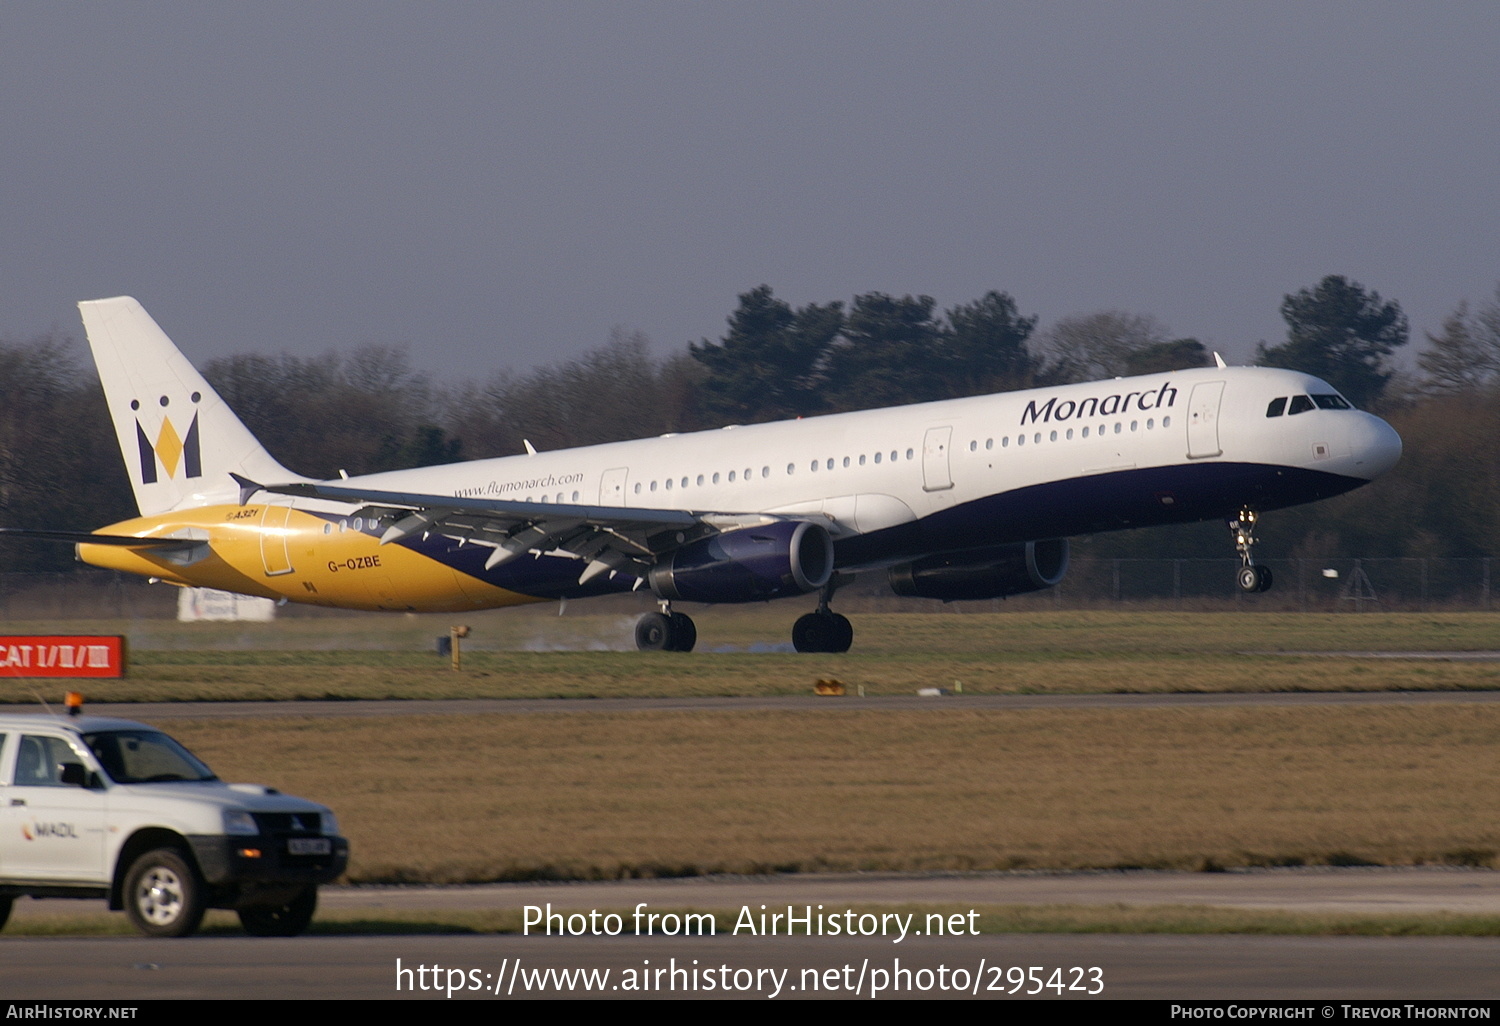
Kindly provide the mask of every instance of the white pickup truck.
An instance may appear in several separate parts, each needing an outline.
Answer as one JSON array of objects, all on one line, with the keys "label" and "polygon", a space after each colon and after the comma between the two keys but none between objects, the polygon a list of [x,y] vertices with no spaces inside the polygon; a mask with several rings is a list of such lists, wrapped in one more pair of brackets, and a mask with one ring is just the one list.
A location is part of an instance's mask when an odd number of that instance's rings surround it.
[{"label": "white pickup truck", "polygon": [[235,909],[246,931],[258,936],[294,936],[307,929],[316,908],[318,886],[339,877],[347,865],[348,847],[329,808],[258,785],[226,784],[178,742],[156,729],[133,721],[87,716],[0,715],[0,928],[5,924],[17,896],[106,898],[112,910],[124,909],[137,928],[148,935],[178,937],[195,932],[207,907]]}]

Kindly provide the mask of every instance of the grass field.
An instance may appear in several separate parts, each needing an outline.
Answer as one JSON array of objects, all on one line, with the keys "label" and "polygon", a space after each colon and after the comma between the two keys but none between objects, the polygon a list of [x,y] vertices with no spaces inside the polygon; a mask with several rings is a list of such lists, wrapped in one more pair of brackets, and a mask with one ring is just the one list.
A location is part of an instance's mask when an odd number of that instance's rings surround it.
[{"label": "grass field", "polygon": [[[1500,614],[1265,614],[1108,612],[856,615],[856,647],[844,655],[799,655],[783,639],[799,607],[788,603],[744,609],[698,611],[701,650],[688,654],[618,651],[632,646],[630,614],[552,616],[536,609],[479,613],[460,674],[432,653],[433,638],[446,630],[449,617],[382,615],[288,619],[268,624],[179,624],[169,621],[71,623],[70,632],[126,633],[133,649],[129,679],[89,686],[97,701],[591,697],[796,694],[808,692],[816,678],[834,676],[871,694],[908,694],[922,687],[961,684],[966,694],[1237,691],[1491,690],[1500,687],[1500,662],[1354,658],[1282,653],[1470,651],[1500,649]],[[33,701],[36,682],[0,681],[0,703]],[[56,631],[57,623],[10,623],[4,629],[15,633]]]},{"label": "grass field", "polygon": [[169,727],[228,779],[254,780],[324,801],[336,809],[353,846],[350,879],[371,882],[455,882],[771,872],[1135,867],[1185,869],[1312,864],[1445,864],[1493,866],[1500,846],[1500,710],[1492,706],[967,711],[955,700],[934,711],[592,713],[173,722]]}]

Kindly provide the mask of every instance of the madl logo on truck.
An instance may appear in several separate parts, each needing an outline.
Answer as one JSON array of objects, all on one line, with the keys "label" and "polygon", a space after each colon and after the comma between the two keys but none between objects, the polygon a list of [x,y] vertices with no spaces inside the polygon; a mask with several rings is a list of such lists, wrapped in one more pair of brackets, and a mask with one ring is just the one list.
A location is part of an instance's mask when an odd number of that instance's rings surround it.
[{"label": "madl logo on truck", "polygon": [[61,677],[122,678],[125,674],[125,639],[121,636],[0,636],[0,678]]}]

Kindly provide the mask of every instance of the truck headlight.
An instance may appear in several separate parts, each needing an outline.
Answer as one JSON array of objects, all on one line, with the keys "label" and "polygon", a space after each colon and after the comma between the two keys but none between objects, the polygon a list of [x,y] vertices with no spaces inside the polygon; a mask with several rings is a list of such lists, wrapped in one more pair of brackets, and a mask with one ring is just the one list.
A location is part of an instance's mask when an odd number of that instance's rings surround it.
[{"label": "truck headlight", "polygon": [[338,823],[334,814],[329,811],[321,812],[321,833],[327,836],[338,836],[340,832]]},{"label": "truck headlight", "polygon": [[224,810],[223,815],[224,834],[229,835],[244,835],[253,836],[259,834],[259,830],[253,816],[250,812],[239,810]]}]

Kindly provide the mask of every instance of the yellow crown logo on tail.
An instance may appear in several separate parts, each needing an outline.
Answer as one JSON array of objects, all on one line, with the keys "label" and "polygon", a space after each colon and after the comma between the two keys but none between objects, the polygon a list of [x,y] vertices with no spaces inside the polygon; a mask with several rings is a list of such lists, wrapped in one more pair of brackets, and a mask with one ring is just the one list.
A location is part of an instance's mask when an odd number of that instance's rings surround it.
[{"label": "yellow crown logo on tail", "polygon": [[180,464],[186,478],[200,477],[202,473],[198,415],[195,413],[185,437],[180,436],[168,416],[164,418],[153,445],[140,422],[136,419],[136,431],[142,480],[146,485],[158,482],[157,461],[165,471],[167,479],[175,478]]},{"label": "yellow crown logo on tail", "polygon": [[156,453],[167,473],[168,478],[175,476],[177,465],[183,450],[183,444],[168,417],[163,422],[155,446]]}]

